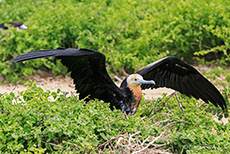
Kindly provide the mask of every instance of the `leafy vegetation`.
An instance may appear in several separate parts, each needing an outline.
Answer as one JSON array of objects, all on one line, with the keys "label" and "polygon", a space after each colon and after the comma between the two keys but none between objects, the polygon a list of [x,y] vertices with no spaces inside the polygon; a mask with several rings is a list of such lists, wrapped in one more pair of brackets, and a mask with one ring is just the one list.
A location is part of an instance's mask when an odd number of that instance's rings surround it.
[{"label": "leafy vegetation", "polygon": [[[221,92],[229,106],[230,94],[230,72],[220,66],[229,66],[229,42],[230,2],[222,0],[216,1],[194,0],[190,1],[152,0],[139,1],[127,0],[112,1],[88,0],[83,1],[77,0],[27,0],[21,1],[9,0],[0,2],[0,22],[24,21],[29,28],[28,30],[11,29],[7,30],[0,30],[0,73],[9,82],[17,82],[21,77],[30,75],[44,68],[57,75],[66,74],[66,69],[60,62],[52,58],[48,59],[41,59],[15,65],[6,65],[5,62],[18,55],[32,50],[49,49],[60,47],[73,47],[88,48],[100,51],[106,55],[108,71],[113,74],[121,74],[125,71],[130,73],[154,61],[167,55],[175,55],[191,63],[194,59],[203,64],[220,64],[216,69],[202,72],[217,86],[222,88]],[[225,124],[216,122],[212,116],[216,114],[221,119],[223,115],[221,110],[201,101],[178,94],[179,98],[183,105],[185,116],[181,112],[175,97],[168,100],[168,95],[153,101],[143,99],[137,112],[134,117],[127,117],[118,110],[111,111],[106,103],[96,100],[86,103],[75,96],[67,97],[58,90],[57,92],[45,91],[40,88],[36,87],[36,83],[32,83],[26,91],[18,93],[0,94],[0,151],[7,153],[94,153],[102,152],[107,153],[112,151],[117,153],[121,151],[132,152],[136,150],[153,150],[158,149],[178,153],[226,153],[230,151],[230,123]]]},{"label": "leafy vegetation", "polygon": [[141,1],[125,0],[114,1],[108,0],[104,1],[96,0],[92,1],[64,0],[52,1],[54,0],[28,0],[20,1],[8,0],[0,3],[0,22],[24,21],[30,29],[23,31],[19,31],[15,29],[11,29],[6,31],[0,31],[0,69],[1,73],[7,80],[16,82],[22,75],[26,76],[36,72],[42,66],[52,70],[56,74],[65,74],[66,70],[59,61],[43,59],[16,65],[7,65],[3,64],[18,55],[32,50],[47,49],[51,49],[59,47],[72,47],[89,48],[103,52],[106,56],[110,73],[121,74],[125,71],[131,73],[146,65],[167,55],[175,55],[187,61],[192,61],[193,53],[200,56],[197,59],[209,58],[222,64],[228,65],[230,60],[229,57],[229,24],[230,20],[229,16],[230,8],[228,7],[230,2],[223,0],[218,1],[212,0],[208,1],[202,0],[183,1],[179,0],[174,1],[150,0]]},{"label": "leafy vegetation", "polygon": [[[0,96],[0,139],[2,144],[0,144],[0,151],[7,153],[32,153],[57,152],[61,153],[65,152],[80,153],[116,152],[129,150],[125,146],[133,145],[129,152],[131,152],[139,142],[149,144],[152,150],[156,148],[170,151],[176,153],[212,152],[224,153],[230,150],[229,133],[230,122],[225,124],[214,121],[213,115],[217,113],[221,113],[220,109],[208,104],[203,104],[203,102],[199,102],[194,98],[189,98],[182,95],[178,94],[179,98],[182,103],[186,115],[184,117],[174,96],[168,100],[168,96],[161,97],[156,101],[142,100],[137,113],[132,117],[127,117],[119,110],[110,111],[109,105],[101,101],[91,101],[87,104],[82,100],[78,100],[76,96],[66,97],[62,94],[58,88],[57,92],[44,91],[33,82],[26,91],[17,94],[11,93]],[[229,81],[222,93],[229,101]],[[157,140],[150,144],[155,138]]]}]

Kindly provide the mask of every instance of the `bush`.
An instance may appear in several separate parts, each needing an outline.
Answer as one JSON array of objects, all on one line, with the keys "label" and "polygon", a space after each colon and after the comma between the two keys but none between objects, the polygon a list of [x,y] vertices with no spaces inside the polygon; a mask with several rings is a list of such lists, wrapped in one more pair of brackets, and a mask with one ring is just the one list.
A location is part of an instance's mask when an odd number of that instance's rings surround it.
[{"label": "bush", "polygon": [[212,0],[208,2],[204,0],[200,1],[196,0],[190,1],[159,1],[134,1],[130,0],[110,1],[85,1],[61,0],[57,1],[49,0],[28,0],[20,1],[8,0],[0,3],[0,13],[1,15],[0,22],[24,21],[30,29],[23,31],[19,31],[15,29],[11,29],[6,31],[0,30],[0,70],[2,74],[7,80],[16,82],[22,75],[26,76],[36,72],[42,66],[52,69],[55,74],[61,74],[66,73],[66,69],[61,65],[59,61],[43,59],[16,65],[6,65],[3,63],[20,54],[33,50],[46,49],[51,49],[59,47],[63,47],[67,48],[72,47],[89,48],[103,52],[106,56],[110,73],[122,74],[125,69],[129,74],[154,61],[167,55],[175,55],[187,61],[192,61],[193,54],[200,55],[212,55],[216,60],[220,59],[225,64],[229,62],[229,2],[224,0],[216,1]]},{"label": "bush", "polygon": [[[15,29],[0,30],[0,73],[10,82],[17,82],[19,78],[36,73],[40,68],[45,67],[57,74],[66,74],[66,68],[53,58],[31,61],[14,65],[5,65],[5,63],[16,56],[32,50],[49,49],[60,47],[71,47],[90,48],[106,54],[109,73],[122,74],[124,70],[130,73],[154,61],[167,55],[175,55],[187,61],[191,61],[195,54],[200,58],[210,56],[213,60],[213,55],[222,62],[228,65],[229,59],[229,2],[224,0],[216,1],[212,0],[208,1],[203,0],[183,1],[178,0],[172,1],[149,0],[141,1],[126,0],[114,1],[108,0],[104,1],[50,0],[26,0],[22,1],[9,0],[0,2],[0,22],[24,21],[30,29],[24,31]],[[153,138],[163,136],[148,148],[168,149],[173,153],[223,153],[230,150],[229,137],[229,124],[216,123],[213,119],[213,115],[221,111],[208,104],[201,106],[197,100],[179,95],[180,100],[183,104],[186,116],[181,113],[175,98],[165,102],[167,95],[155,101],[142,100],[138,111],[134,117],[125,118],[125,115],[118,110],[111,111],[106,103],[96,100],[90,101],[87,105],[83,100],[79,100],[74,96],[66,97],[57,90],[57,92],[44,91],[33,84],[25,92],[5,94],[0,94],[0,151],[7,153],[85,153],[97,153],[101,151],[109,154],[110,150],[118,153],[125,150],[117,146],[119,136],[130,136],[140,131],[134,138],[137,144],[145,142],[149,136]],[[230,80],[229,73],[219,68],[208,75],[212,80],[224,72],[226,81]],[[224,87],[223,94],[225,99],[229,101],[229,84],[222,80],[217,83]],[[127,142],[122,142],[123,147],[127,147]],[[111,142],[105,146],[107,141]]]},{"label": "bush", "polygon": [[[230,150],[229,137],[229,129],[230,123],[225,124],[214,122],[213,115],[221,110],[211,105],[206,104],[200,107],[196,106],[201,104],[196,99],[186,97],[179,95],[180,102],[183,102],[183,106],[186,116],[183,116],[175,97],[165,102],[168,97],[167,95],[155,101],[142,100],[137,113],[132,117],[125,118],[125,115],[119,110],[110,111],[109,104],[99,101],[90,101],[87,105],[83,100],[79,100],[74,96],[67,97],[58,90],[56,92],[44,91],[33,83],[26,91],[16,94],[12,93],[0,96],[0,151],[7,153],[49,153],[54,152],[65,153],[97,153],[100,151],[107,153],[112,150],[113,152],[126,151],[125,146],[130,146],[135,149],[135,144],[147,142],[146,144],[150,143],[148,139],[162,136],[154,142],[154,146],[148,148],[167,149],[175,153],[192,152],[210,152],[211,149],[218,153]],[[114,149],[120,141],[118,137],[126,134],[132,135],[135,142],[130,145],[126,142],[122,142],[122,146]],[[224,96],[226,96],[230,93],[230,89],[225,89]],[[109,144],[105,144],[107,141]]]}]

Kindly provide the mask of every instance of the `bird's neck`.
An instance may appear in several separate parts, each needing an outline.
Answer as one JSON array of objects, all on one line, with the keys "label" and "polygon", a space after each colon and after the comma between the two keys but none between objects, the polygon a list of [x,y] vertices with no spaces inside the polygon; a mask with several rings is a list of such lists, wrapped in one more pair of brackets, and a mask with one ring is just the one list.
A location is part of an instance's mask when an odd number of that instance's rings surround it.
[{"label": "bird's neck", "polygon": [[139,104],[141,100],[142,94],[141,86],[140,85],[136,86],[130,85],[132,86],[128,86],[129,88],[133,93],[135,100],[136,101],[132,103],[136,103],[131,106],[135,105],[134,106],[134,108],[137,110]]}]

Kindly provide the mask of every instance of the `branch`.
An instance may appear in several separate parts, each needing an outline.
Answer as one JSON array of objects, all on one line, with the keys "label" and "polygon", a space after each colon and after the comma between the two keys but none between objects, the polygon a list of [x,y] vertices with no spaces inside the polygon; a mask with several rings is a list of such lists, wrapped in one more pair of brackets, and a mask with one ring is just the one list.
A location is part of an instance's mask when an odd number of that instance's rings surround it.
[{"label": "branch", "polygon": [[98,151],[99,148],[104,147],[104,150],[106,146],[112,141],[120,138],[120,137],[124,137],[124,135],[120,135],[116,137],[114,137],[114,136],[108,140],[104,143],[98,146],[96,150]]},{"label": "branch", "polygon": [[160,134],[161,135],[155,138],[145,147],[138,151],[133,152],[132,154],[136,154],[141,152],[145,150],[150,146],[156,141],[161,138],[161,136],[165,133],[163,132]]},{"label": "branch", "polygon": [[181,103],[180,103],[179,99],[177,95],[177,93],[175,93],[176,98],[178,102],[180,108],[184,116],[186,116]]},{"label": "branch", "polygon": [[66,148],[59,145],[53,143],[49,143],[49,144],[57,147],[61,149],[66,150]]},{"label": "branch", "polygon": [[171,123],[169,123],[161,128],[164,128],[176,123],[185,123],[194,125],[194,126],[198,127],[198,126],[189,122],[185,121],[182,121],[178,120],[180,121],[175,121]]},{"label": "branch", "polygon": [[0,110],[1,112],[6,113],[12,113],[9,111]]},{"label": "branch", "polygon": [[189,43],[192,45],[194,45],[201,46],[206,48],[211,49],[211,47],[204,45],[193,42]]}]

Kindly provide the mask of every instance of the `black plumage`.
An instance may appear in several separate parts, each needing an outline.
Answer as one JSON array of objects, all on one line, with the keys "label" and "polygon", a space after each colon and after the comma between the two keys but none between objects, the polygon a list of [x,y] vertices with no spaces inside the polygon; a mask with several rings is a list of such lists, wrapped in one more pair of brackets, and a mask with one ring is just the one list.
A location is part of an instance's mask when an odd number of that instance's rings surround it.
[{"label": "black plumage", "polygon": [[[165,87],[177,90],[182,93],[196,98],[200,98],[207,103],[210,102],[217,106],[219,105],[223,110],[227,108],[225,101],[219,91],[204,77],[194,68],[179,59],[175,57],[166,57],[150,64],[129,77],[127,84],[127,78],[123,81],[120,88],[116,86],[108,74],[105,67],[105,57],[103,53],[88,49],[52,49],[50,50],[42,50],[32,51],[17,57],[11,60],[12,63],[25,61],[40,58],[55,57],[62,60],[61,61],[68,69],[74,81],[75,87],[79,95],[80,99],[86,98],[86,100],[93,99],[95,98],[110,103],[110,109],[114,107],[130,115],[136,112],[140,101],[141,95],[140,89],[143,89]],[[149,80],[153,80],[156,82],[150,81],[145,81],[142,79]]]},{"label": "black plumage", "polygon": [[[178,58],[176,57],[170,56],[161,59],[148,65],[142,69],[135,73],[142,75],[145,80],[154,80],[156,84],[154,86],[149,84],[146,84],[142,85],[142,89],[155,88],[165,87],[173,89],[180,92],[180,93],[195,97],[197,99],[201,99],[207,103],[210,101],[212,103],[217,107],[218,105],[224,110],[226,107],[227,109],[226,104],[224,99],[220,93],[214,85],[210,82],[193,67],[182,61]],[[122,82],[121,87],[125,87],[127,85],[126,80],[126,79]]]}]

